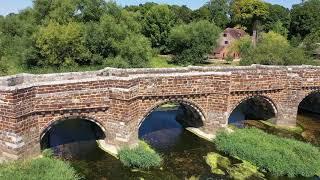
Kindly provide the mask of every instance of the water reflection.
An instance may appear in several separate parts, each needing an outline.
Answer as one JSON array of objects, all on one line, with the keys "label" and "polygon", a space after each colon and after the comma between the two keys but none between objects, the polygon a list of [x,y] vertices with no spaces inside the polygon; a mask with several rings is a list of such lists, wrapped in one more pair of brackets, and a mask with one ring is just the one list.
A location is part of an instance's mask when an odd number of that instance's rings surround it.
[{"label": "water reflection", "polygon": [[183,132],[183,127],[176,121],[176,117],[178,113],[179,110],[157,110],[153,112],[152,112],[144,121],[139,129],[139,138],[144,140],[148,142],[154,148],[163,152],[168,151],[180,140]]}]

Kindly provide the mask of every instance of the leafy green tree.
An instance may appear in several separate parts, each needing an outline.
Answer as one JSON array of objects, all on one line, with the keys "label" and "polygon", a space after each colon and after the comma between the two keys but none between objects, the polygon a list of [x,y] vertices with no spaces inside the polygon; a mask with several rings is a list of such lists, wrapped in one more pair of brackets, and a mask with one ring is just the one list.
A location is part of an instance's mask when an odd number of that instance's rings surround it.
[{"label": "leafy green tree", "polygon": [[167,52],[168,38],[170,31],[174,25],[175,23],[174,19],[174,15],[173,13],[167,5],[156,5],[158,6],[153,6],[147,13],[144,20],[143,31],[145,36],[149,38],[154,48],[159,48],[162,53],[163,53]]},{"label": "leafy green tree", "polygon": [[211,19],[211,13],[208,7],[209,6],[203,6],[193,12],[193,18],[195,21],[206,20],[210,21]]},{"label": "leafy green tree", "polygon": [[274,31],[275,24],[278,24],[279,26],[280,22],[283,30],[284,28],[288,30],[290,26],[291,18],[290,14],[290,10],[280,5],[274,4],[268,4],[269,13],[268,15],[263,22],[263,23],[265,27],[263,28],[267,31],[271,31],[270,30]]},{"label": "leafy green tree", "polygon": [[119,61],[117,62],[112,62],[110,63],[116,65],[116,67],[137,68],[148,67],[149,65],[149,60],[150,60],[152,56],[152,52],[151,45],[148,39],[141,35],[134,34],[129,36],[123,41],[118,45],[119,53],[119,55],[114,59],[108,59],[107,61],[107,65],[110,61]]},{"label": "leafy green tree", "polygon": [[229,6],[228,1],[230,0],[210,0],[207,4],[209,11],[210,11],[211,19],[215,24],[221,28],[225,28],[226,26],[229,22],[230,21],[228,16],[229,10]]},{"label": "leafy green tree", "polygon": [[215,46],[221,31],[220,28],[206,20],[195,22],[185,25],[181,25],[174,27],[169,35],[171,52],[175,55],[174,61],[175,63],[184,65],[193,64],[203,63],[207,54],[210,53]]},{"label": "leafy green tree", "polygon": [[303,41],[304,48],[306,52],[310,55],[313,55],[314,52],[320,48],[320,29],[318,30],[313,32],[306,36],[306,37]]},{"label": "leafy green tree", "polygon": [[100,23],[94,23],[88,24],[86,28],[85,39],[85,43],[88,48],[93,55],[92,59],[93,63],[104,64],[108,66],[118,67],[122,68],[135,67],[144,67],[148,66],[148,62],[151,58],[152,51],[150,43],[145,37],[140,34],[140,27],[139,23],[135,21],[133,15],[136,13],[132,12],[128,12],[124,10],[122,13],[121,17],[116,18],[110,15],[105,15],[101,18]]},{"label": "leafy green tree", "polygon": [[256,47],[249,50],[249,52],[243,55],[240,64],[243,65],[259,64],[268,65],[294,65],[309,64],[313,62],[305,55],[303,50],[299,48],[295,48],[291,47],[289,43],[285,37],[273,32],[263,33]]},{"label": "leafy green tree", "polygon": [[44,65],[59,66],[68,66],[80,64],[86,64],[89,59],[89,52],[84,44],[84,37],[83,39],[84,29],[85,29],[83,24],[75,22],[71,22],[65,25],[60,25],[59,23],[50,21],[47,26],[40,27],[39,31],[35,35],[36,40],[36,44],[39,49],[42,56],[46,57],[47,60],[39,63]]},{"label": "leafy green tree", "polygon": [[170,6],[170,8],[174,14],[176,22],[180,24],[183,23],[190,23],[192,21],[193,17],[193,11],[191,9],[184,5],[183,6],[173,5],[174,6]]},{"label": "leafy green tree", "polygon": [[281,36],[287,37],[288,35],[288,29],[286,27],[285,28],[283,24],[280,20],[276,22],[271,26],[271,31],[275,32],[276,33],[283,35]]},{"label": "leafy green tree", "polygon": [[240,54],[240,56],[244,56],[248,55],[252,48],[253,48],[252,45],[252,40],[250,36],[247,35],[233,42],[229,48],[230,48],[230,51],[228,52],[239,52]]},{"label": "leafy green tree", "polygon": [[[78,0],[77,7],[77,15],[80,20],[84,22],[95,21],[99,21],[100,17],[107,12],[107,4],[105,0]],[[109,2],[107,3],[111,3],[113,2]]]},{"label": "leafy green tree", "polygon": [[103,0],[35,0],[34,3],[35,16],[38,21],[46,21],[53,20],[57,22],[65,24],[66,23],[77,20],[85,22],[94,21],[98,21],[103,14],[107,12],[107,5],[113,4],[113,2],[107,2]]},{"label": "leafy green tree", "polygon": [[292,37],[295,36],[300,36],[303,38],[310,33],[317,30],[320,26],[320,15],[319,11],[320,7],[320,0],[308,0],[296,5],[294,5],[291,11],[292,21],[291,20],[290,32]]},{"label": "leafy green tree", "polygon": [[268,8],[268,6],[264,1],[260,0],[233,0],[231,3],[231,18],[234,23],[237,23],[242,25],[246,27],[250,30],[252,30],[252,34],[254,39],[254,45],[255,45],[257,37],[257,31],[260,20],[261,21],[265,19],[269,13]]}]

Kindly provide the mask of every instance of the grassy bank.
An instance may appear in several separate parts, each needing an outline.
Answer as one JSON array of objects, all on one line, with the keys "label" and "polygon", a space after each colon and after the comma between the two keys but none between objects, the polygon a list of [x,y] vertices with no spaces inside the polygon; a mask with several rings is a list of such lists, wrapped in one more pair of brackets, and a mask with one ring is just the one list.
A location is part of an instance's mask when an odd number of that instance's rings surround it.
[{"label": "grassy bank", "polygon": [[273,135],[268,134],[258,129],[239,129],[232,133],[222,132],[218,133],[216,138],[214,141],[218,150],[226,153],[231,156],[246,160],[252,163],[260,168],[269,172],[277,176],[287,176],[291,177],[300,176],[311,177],[316,175],[320,175],[320,150],[312,145],[295,140],[283,138]]},{"label": "grassy bank", "polygon": [[46,157],[43,158],[39,158],[30,160],[18,161],[10,163],[2,164],[0,167],[0,179],[9,180],[36,180],[40,179],[71,180],[75,180],[80,179],[76,172],[68,163],[57,159]]},{"label": "grassy bank", "polygon": [[157,167],[161,166],[162,162],[163,161],[161,156],[155,151],[146,143],[141,141],[137,147],[132,148],[126,147],[120,150],[118,154],[119,158],[123,165],[132,168],[144,169],[148,169],[153,167]]}]

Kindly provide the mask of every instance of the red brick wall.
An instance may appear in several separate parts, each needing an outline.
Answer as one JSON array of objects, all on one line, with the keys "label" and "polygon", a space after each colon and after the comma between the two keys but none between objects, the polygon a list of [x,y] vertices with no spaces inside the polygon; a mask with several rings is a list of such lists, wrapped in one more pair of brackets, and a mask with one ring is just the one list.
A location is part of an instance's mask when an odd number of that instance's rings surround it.
[{"label": "red brick wall", "polygon": [[139,125],[154,108],[165,102],[180,102],[189,106],[200,113],[203,118],[204,126],[200,129],[208,133],[213,133],[218,129],[226,125],[229,116],[236,106],[246,99],[255,96],[265,98],[277,109],[277,123],[284,125],[295,125],[297,109],[299,104],[309,93],[320,90],[320,68],[310,66],[292,67],[253,66],[249,67],[194,67],[175,69],[137,69],[125,70],[109,69],[88,73],[47,75],[19,75],[24,78],[12,86],[6,84],[11,77],[0,77],[0,151],[5,155],[14,155],[18,158],[40,153],[40,141],[41,135],[54,122],[68,118],[77,117],[84,118],[96,122],[106,131],[106,142],[117,146],[137,142]]}]

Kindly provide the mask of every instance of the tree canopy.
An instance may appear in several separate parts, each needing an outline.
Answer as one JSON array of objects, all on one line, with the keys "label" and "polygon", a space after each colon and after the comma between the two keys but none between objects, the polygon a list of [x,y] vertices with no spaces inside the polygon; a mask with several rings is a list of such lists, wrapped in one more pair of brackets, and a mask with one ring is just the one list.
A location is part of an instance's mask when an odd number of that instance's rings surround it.
[{"label": "tree canopy", "polygon": [[[250,42],[249,37],[234,44],[245,50],[247,54],[254,51],[261,54],[265,53],[262,47],[269,51],[270,58],[273,58],[271,51],[274,50],[274,56],[281,54],[281,58],[276,58],[266,63],[266,59],[259,61],[263,63],[288,64],[297,62],[284,62],[283,53],[278,53],[278,49],[265,42],[265,36],[270,36],[277,47],[289,40],[294,47],[301,47],[310,56],[319,43],[320,15],[320,0],[308,0],[293,6],[291,10],[279,5],[273,5],[261,0],[210,0],[198,9],[193,10],[185,6],[159,4],[151,2],[133,6],[122,7],[113,1],[97,0],[34,0],[32,7],[23,10],[16,14],[12,13],[5,16],[0,16],[0,75],[11,74],[39,69],[51,69],[72,68],[76,70],[85,67],[99,68],[104,66],[125,67],[148,67],[150,59],[159,54],[168,54],[172,55],[174,63],[185,65],[203,63],[207,56],[214,48],[222,28],[238,26],[242,27],[250,34],[256,32],[272,32],[278,34],[273,36],[271,34],[257,35],[258,44],[256,51]],[[287,55],[296,55],[298,59],[304,56],[300,48],[293,53],[291,45],[285,49]],[[260,62],[243,61],[247,64]],[[283,39],[278,42],[274,39]]]}]

